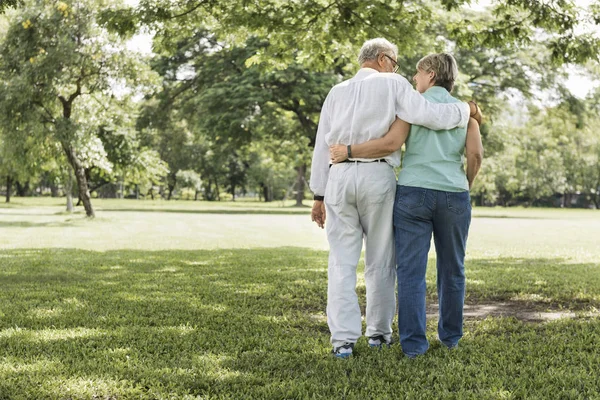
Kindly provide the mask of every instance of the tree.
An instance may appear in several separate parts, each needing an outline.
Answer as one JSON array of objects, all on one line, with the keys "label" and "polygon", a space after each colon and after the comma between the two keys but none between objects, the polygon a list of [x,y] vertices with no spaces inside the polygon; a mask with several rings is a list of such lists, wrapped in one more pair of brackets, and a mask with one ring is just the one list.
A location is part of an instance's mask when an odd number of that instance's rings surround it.
[{"label": "tree", "polygon": [[42,132],[41,137],[49,136],[60,145],[75,175],[79,193],[88,217],[94,216],[85,169],[91,159],[103,152],[102,145],[97,136],[98,127],[103,124],[92,111],[94,102],[101,105],[110,102],[110,92],[115,82],[127,83],[143,75],[144,67],[139,58],[126,50],[123,40],[99,25],[98,14],[100,3],[93,2],[61,1],[54,3],[31,0],[11,16],[11,22],[5,39],[0,48],[1,56],[0,71],[4,87],[2,105],[13,122],[28,127],[24,132],[35,131]]},{"label": "tree", "polygon": [[[332,73],[314,72],[298,64],[291,65],[284,71],[269,71],[252,64],[251,59],[268,46],[268,42],[259,38],[251,38],[242,46],[222,46],[214,36],[205,30],[197,29],[190,37],[175,35],[157,39],[156,49],[161,56],[155,59],[154,68],[164,79],[163,89],[155,96],[155,103],[149,102],[149,117],[145,125],[159,128],[163,135],[171,137],[176,131],[163,125],[170,120],[176,120],[196,136],[202,136],[205,143],[211,143],[211,158],[219,157],[218,162],[224,164],[227,177],[226,186],[235,198],[235,187],[244,187],[247,168],[238,149],[255,140],[260,140],[262,134],[268,130],[267,125],[282,126],[276,121],[285,120],[287,125],[285,131],[279,130],[283,141],[289,131],[300,132],[310,147],[314,144],[318,116],[324,99],[331,86],[340,79]],[[297,172],[296,195],[297,204],[301,206],[304,196],[309,148],[305,148],[294,161]],[[182,146],[178,144],[175,158],[161,153],[165,159],[182,161]],[[169,162],[172,173],[176,173],[173,162]],[[205,179],[208,185],[212,186],[213,179]],[[163,152],[170,146],[158,146]]]},{"label": "tree", "polygon": [[[384,36],[398,44],[401,63],[407,76],[412,76],[413,66],[425,49],[450,50],[460,59],[462,76],[456,94],[462,98],[475,98],[483,105],[488,117],[496,115],[504,108],[506,98],[517,90],[527,99],[538,90],[557,85],[563,71],[558,66],[571,62],[580,63],[598,58],[598,39],[577,31],[577,23],[585,18],[598,25],[598,10],[592,6],[586,9],[575,8],[571,3],[561,1],[543,2],[524,0],[497,0],[487,12],[467,12],[460,8],[466,1],[430,2],[409,3],[389,1],[359,2],[352,0],[322,0],[300,1],[265,0],[239,3],[191,0],[174,3],[164,0],[142,0],[136,8],[108,11],[103,15],[110,26],[121,32],[128,32],[138,23],[150,26],[156,31],[155,48],[163,58],[161,74],[170,85],[171,98],[184,98],[178,104],[192,104],[196,116],[213,139],[234,138],[240,146],[255,140],[253,122],[259,114],[264,116],[271,103],[273,121],[289,111],[296,115],[300,130],[312,143],[320,106],[329,87],[354,70],[352,56],[364,40],[376,36]],[[297,204],[302,204],[306,163],[298,163],[297,167]],[[318,70],[331,79],[319,82]],[[484,143],[488,146],[488,129],[483,127]],[[535,74],[543,78],[534,80]]]},{"label": "tree", "polygon": [[177,187],[184,189],[190,189],[194,191],[195,195],[193,200],[198,200],[198,195],[202,188],[202,181],[199,174],[192,170],[181,170],[177,172]]},{"label": "tree", "polygon": [[[132,31],[137,24],[149,25],[156,30],[159,36],[169,36],[172,21],[177,21],[180,35],[188,35],[197,25],[203,25],[219,37],[229,37],[228,42],[240,45],[251,35],[268,38],[270,44],[255,60],[275,67],[284,67],[296,61],[325,70],[338,63],[340,58],[347,58],[365,40],[372,37],[385,37],[397,43],[402,54],[408,50],[417,48],[423,32],[433,22],[447,17],[446,11],[460,10],[467,0],[424,1],[415,3],[381,0],[366,2],[351,0],[259,0],[251,2],[234,2],[222,0],[186,0],[175,2],[168,0],[141,0],[135,8],[114,9],[105,11],[104,17],[114,29],[124,32]],[[591,24],[600,24],[600,7],[596,1],[585,8],[577,7],[571,2],[559,0],[548,1],[526,0],[495,0],[490,8],[493,19],[485,21],[468,15],[455,20],[450,27],[448,39],[457,43],[460,48],[472,48],[478,45],[487,48],[495,48],[506,43],[521,44],[539,40],[550,50],[552,59],[559,63],[580,63],[597,58],[600,47],[598,38],[577,29],[579,21],[587,21]],[[295,51],[290,51],[290,43],[294,43]]]},{"label": "tree", "polygon": [[35,180],[45,165],[56,156],[56,152],[50,143],[35,141],[31,137],[26,135],[19,126],[13,126],[4,119],[0,118],[0,175],[6,183],[7,188],[6,195],[6,202],[10,202],[10,196],[15,187],[19,196],[25,195],[25,189],[29,187],[28,182]]}]

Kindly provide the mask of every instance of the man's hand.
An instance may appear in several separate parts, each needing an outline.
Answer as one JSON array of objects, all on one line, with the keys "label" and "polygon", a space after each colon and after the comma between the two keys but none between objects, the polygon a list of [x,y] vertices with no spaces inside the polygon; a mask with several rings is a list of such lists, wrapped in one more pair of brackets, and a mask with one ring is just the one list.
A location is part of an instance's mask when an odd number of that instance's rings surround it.
[{"label": "man's hand", "polygon": [[339,144],[337,145],[330,146],[330,156],[332,163],[339,163],[344,161],[347,160],[348,156],[348,152],[347,147],[346,145]]},{"label": "man's hand", "polygon": [[478,106],[474,101],[470,101],[468,102],[470,109],[470,117],[476,120],[479,126],[481,126],[483,116],[481,110]]},{"label": "man's hand", "polygon": [[311,213],[311,218],[313,222],[316,222],[319,227],[323,229],[325,224],[326,214],[324,201],[323,201],[315,200],[313,206]]}]

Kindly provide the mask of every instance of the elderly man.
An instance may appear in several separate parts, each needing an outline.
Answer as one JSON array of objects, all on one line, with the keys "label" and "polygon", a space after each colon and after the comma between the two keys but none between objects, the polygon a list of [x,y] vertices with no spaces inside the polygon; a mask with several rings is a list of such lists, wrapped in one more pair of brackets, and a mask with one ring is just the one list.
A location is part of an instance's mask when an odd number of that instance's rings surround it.
[{"label": "elderly man", "polygon": [[397,47],[385,39],[378,38],[365,42],[360,51],[358,60],[361,68],[354,77],[333,87],[325,100],[321,113],[312,163],[310,185],[315,200],[311,217],[322,229],[328,215],[327,234],[329,244],[327,317],[334,355],[339,358],[349,358],[362,331],[361,314],[356,293],[357,265],[361,254],[363,238],[365,242],[365,277],[367,304],[366,315],[366,334],[370,347],[380,347],[391,343],[392,321],[395,311],[395,282],[396,273],[394,257],[393,210],[396,182],[393,168],[400,165],[400,155],[397,151],[381,159],[368,159],[354,158],[349,154],[348,163],[330,164],[329,146],[336,144],[352,145],[383,137],[398,117],[404,121],[436,130],[467,126],[472,109],[478,109],[465,103],[439,104],[430,103],[414,89],[406,79],[394,73],[397,69]]}]

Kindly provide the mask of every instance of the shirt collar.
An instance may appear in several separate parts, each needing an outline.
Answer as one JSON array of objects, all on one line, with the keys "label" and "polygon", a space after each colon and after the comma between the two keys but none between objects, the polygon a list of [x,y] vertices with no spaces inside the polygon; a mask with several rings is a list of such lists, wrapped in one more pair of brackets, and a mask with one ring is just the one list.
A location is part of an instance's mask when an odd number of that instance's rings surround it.
[{"label": "shirt collar", "polygon": [[362,80],[371,75],[375,73],[379,73],[378,71],[372,68],[361,68],[352,79],[355,80]]},{"label": "shirt collar", "polygon": [[440,86],[433,86],[428,89],[423,93],[427,93],[435,95],[440,95],[449,94],[449,92],[444,88]]}]

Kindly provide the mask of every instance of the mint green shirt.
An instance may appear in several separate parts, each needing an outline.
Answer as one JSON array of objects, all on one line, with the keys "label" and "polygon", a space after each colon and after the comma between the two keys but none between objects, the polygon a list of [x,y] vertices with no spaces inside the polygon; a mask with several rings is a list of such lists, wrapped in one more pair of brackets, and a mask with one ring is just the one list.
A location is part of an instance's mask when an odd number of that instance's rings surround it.
[{"label": "mint green shirt", "polygon": [[[464,168],[464,157],[467,128],[456,128],[448,130],[433,131],[422,126],[413,125],[406,142],[406,150],[402,159],[402,169],[399,175],[398,185],[424,188],[450,192],[461,192],[469,190],[468,183]],[[444,87],[435,86],[428,89],[423,95],[428,100],[434,103],[456,103],[461,102],[450,94]]]}]

